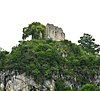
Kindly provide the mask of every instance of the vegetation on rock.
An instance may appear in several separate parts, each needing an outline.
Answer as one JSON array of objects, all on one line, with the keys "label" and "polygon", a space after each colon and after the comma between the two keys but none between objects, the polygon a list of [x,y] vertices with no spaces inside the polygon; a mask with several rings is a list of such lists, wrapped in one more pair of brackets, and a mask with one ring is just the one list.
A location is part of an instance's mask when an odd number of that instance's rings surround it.
[{"label": "vegetation on rock", "polygon": [[[18,46],[13,47],[11,53],[9,53],[5,51],[0,51],[0,71],[3,72],[9,71],[9,75],[13,74],[11,73],[13,72],[23,74],[21,73],[26,73],[27,78],[28,77],[30,76],[34,78],[38,85],[39,84],[44,84],[44,81],[50,79],[48,80],[52,80],[52,78],[55,82],[55,91],[76,91],[81,88],[81,91],[100,91],[98,90],[91,90],[91,89],[96,89],[96,87],[94,88],[94,84],[93,86],[86,83],[88,83],[95,84],[96,78],[94,77],[96,76],[100,76],[100,56],[99,54],[95,54],[95,52],[99,52],[98,51],[97,47],[100,45],[97,45],[93,42],[94,40],[90,35],[86,34],[79,40],[80,45],[78,45],[67,40],[61,41],[54,41],[51,39],[41,39],[39,35],[40,35],[40,30],[43,35],[42,37],[44,38],[45,32],[45,26],[40,23],[36,22],[33,23],[28,26],[29,27],[24,28],[23,35],[23,39],[24,39],[30,35],[32,35],[32,40],[28,40],[26,41],[24,40],[20,41]],[[99,86],[100,84],[100,83],[98,83],[95,85]]]}]

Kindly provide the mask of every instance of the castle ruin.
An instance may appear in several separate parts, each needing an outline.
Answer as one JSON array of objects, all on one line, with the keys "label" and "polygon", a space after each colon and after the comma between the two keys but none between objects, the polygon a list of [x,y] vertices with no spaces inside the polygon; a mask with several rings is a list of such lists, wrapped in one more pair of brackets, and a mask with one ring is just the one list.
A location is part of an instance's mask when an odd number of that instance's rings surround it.
[{"label": "castle ruin", "polygon": [[63,28],[60,28],[56,26],[55,26],[52,24],[47,23],[46,28],[46,37],[49,38],[53,38],[51,39],[58,41],[66,39],[65,38],[65,34],[62,29]]}]

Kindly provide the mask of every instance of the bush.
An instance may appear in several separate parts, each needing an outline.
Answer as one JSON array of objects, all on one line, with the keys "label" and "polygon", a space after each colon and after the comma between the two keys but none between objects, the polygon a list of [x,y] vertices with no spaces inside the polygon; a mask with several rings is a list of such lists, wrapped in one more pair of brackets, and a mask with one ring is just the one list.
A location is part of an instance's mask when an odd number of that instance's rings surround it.
[{"label": "bush", "polygon": [[97,87],[98,86],[96,86],[92,84],[87,84],[83,85],[80,91],[99,91]]}]

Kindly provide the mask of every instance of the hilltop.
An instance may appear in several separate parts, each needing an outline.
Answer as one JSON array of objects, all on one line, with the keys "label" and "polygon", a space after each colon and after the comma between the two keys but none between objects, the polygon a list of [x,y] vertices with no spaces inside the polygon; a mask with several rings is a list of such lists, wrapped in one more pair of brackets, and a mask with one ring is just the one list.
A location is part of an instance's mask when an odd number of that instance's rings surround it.
[{"label": "hilltop", "polygon": [[[0,51],[0,91],[12,91],[10,90],[17,91],[99,91],[100,81],[100,64],[99,45],[95,44],[95,40],[92,36],[88,34],[84,34],[84,36],[80,37],[79,44],[79,45],[76,44],[66,39],[64,39],[65,34],[63,32],[61,28],[58,28],[53,25],[49,24],[46,25],[53,26],[54,29],[51,28],[51,34],[46,32],[48,27],[38,22],[32,22],[34,23],[28,25],[28,27],[24,27],[23,30],[22,40],[21,41],[20,40],[18,45],[13,47],[11,53],[10,53],[6,51]],[[56,40],[57,36],[54,37],[55,32],[58,32],[55,30],[60,30],[60,34],[59,31],[57,35],[62,34],[63,37],[59,37]],[[25,39],[31,35],[32,36],[32,40],[27,40]],[[47,34],[51,36],[47,37]]]}]

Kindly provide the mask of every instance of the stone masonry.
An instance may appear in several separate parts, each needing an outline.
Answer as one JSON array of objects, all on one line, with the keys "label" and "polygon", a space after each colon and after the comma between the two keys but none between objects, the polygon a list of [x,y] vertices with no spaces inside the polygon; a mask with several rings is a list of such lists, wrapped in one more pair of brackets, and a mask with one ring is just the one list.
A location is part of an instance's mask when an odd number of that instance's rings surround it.
[{"label": "stone masonry", "polygon": [[66,39],[65,38],[65,34],[62,29],[63,28],[60,28],[56,26],[55,26],[52,24],[47,23],[46,28],[46,37],[49,38],[53,38],[51,39],[58,41]]}]

